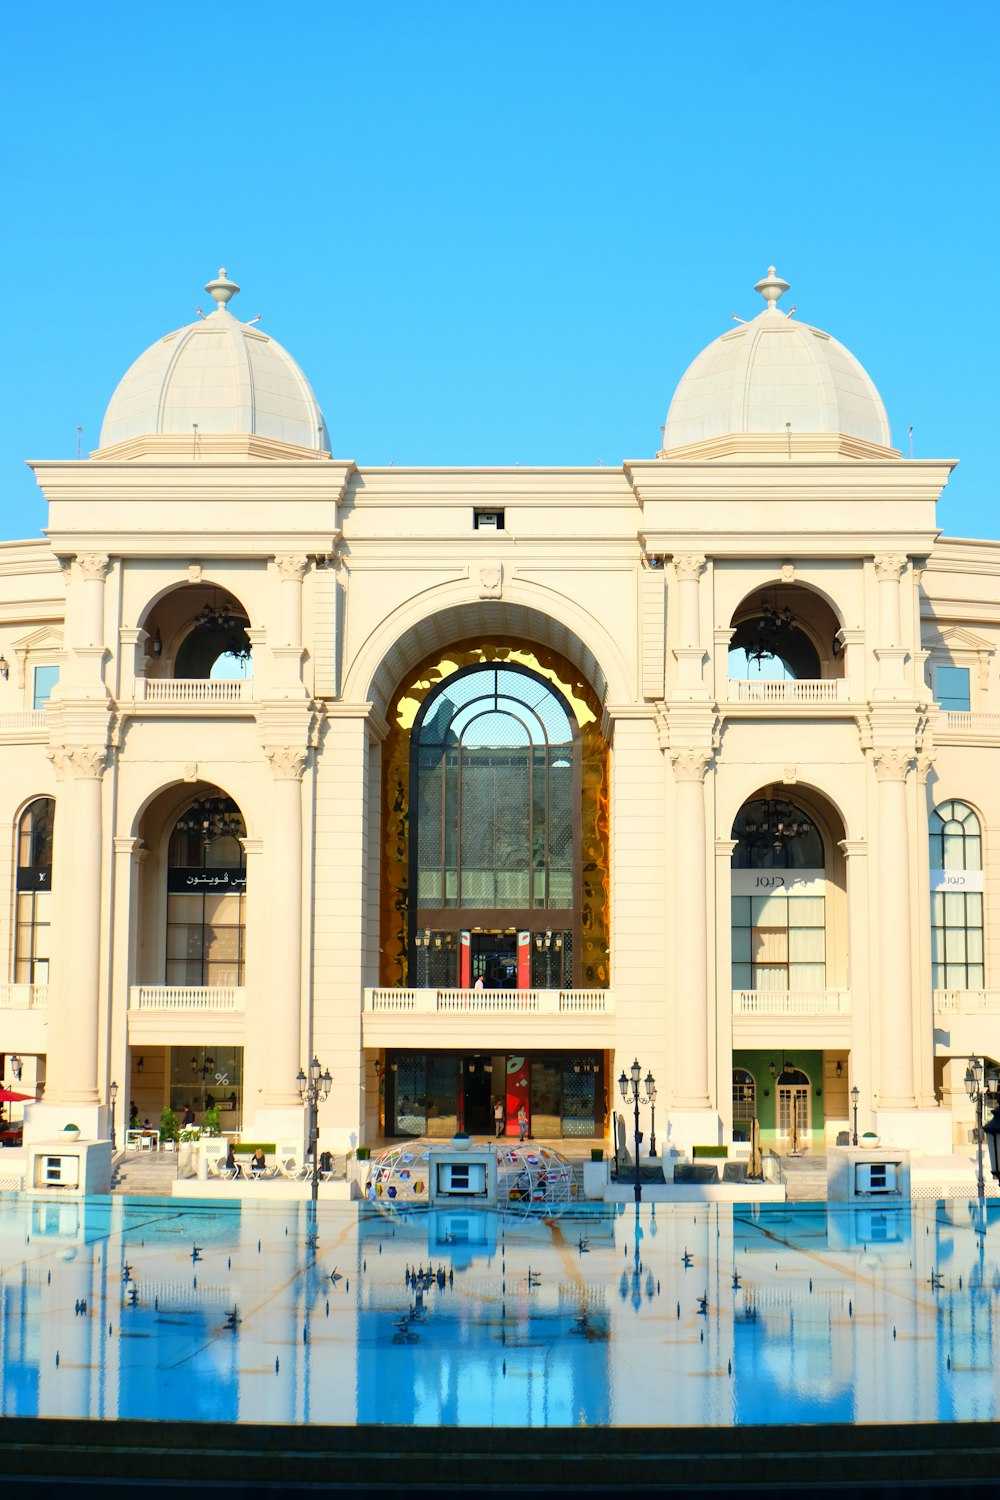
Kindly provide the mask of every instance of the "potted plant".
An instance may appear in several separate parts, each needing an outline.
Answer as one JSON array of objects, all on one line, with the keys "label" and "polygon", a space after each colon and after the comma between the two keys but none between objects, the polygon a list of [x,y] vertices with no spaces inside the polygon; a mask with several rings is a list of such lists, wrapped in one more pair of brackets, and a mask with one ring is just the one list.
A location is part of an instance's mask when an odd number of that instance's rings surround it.
[{"label": "potted plant", "polygon": [[75,1141],[79,1139],[80,1134],[80,1130],[79,1126],[72,1122],[64,1125],[62,1133],[68,1141]]},{"label": "potted plant", "polygon": [[206,1136],[214,1138],[221,1136],[221,1112],[219,1106],[213,1106],[204,1111],[202,1126],[202,1131]]},{"label": "potted plant", "polygon": [[168,1106],[161,1111],[159,1127],[161,1145],[165,1142],[176,1142],[179,1132],[177,1114]]}]

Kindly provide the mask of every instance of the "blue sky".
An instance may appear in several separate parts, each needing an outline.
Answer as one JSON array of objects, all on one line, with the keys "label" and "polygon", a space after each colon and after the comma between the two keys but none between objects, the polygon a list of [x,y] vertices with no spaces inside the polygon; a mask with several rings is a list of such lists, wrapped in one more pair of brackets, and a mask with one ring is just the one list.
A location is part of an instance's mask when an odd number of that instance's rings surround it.
[{"label": "blue sky", "polygon": [[999,537],[993,294],[999,264],[997,67],[1000,9],[993,1],[849,0],[773,8],[754,3],[435,3],[148,4],[39,0],[6,9],[0,72],[0,160],[5,227],[0,237],[5,357],[0,363],[0,538],[36,535],[45,512],[25,458],[75,457],[79,424],[85,451],[97,446],[103,410],[124,369],[159,335],[190,320],[221,263],[244,289],[232,310],[276,336],[302,364],[324,409],[336,454],[364,464],[615,464],[655,452],[671,393],[687,364],[706,343],[761,306],[751,287],[775,262],[801,318],[832,332],[861,359],[883,394],[897,445],[919,457],[960,457],[938,515],[947,534]]}]

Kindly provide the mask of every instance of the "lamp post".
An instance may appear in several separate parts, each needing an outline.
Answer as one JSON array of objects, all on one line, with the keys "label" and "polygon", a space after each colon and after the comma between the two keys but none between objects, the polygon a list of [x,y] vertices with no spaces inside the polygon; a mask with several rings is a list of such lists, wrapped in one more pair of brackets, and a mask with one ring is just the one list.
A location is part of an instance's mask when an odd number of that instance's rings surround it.
[{"label": "lamp post", "polygon": [[984,1164],[983,1147],[984,1137],[983,1112],[984,1100],[989,1100],[994,1113],[990,1125],[989,1141],[990,1147],[991,1173],[996,1176],[996,1133],[1000,1128],[997,1124],[997,1103],[999,1078],[996,1070],[992,1069],[986,1074],[984,1087],[984,1061],[970,1056],[964,1080],[968,1096],[975,1106],[976,1113],[977,1165],[977,1196],[982,1201],[985,1197]]},{"label": "lamp post", "polygon": [[851,1088],[850,1094],[853,1110],[853,1128],[852,1143],[854,1147],[858,1147],[858,1135],[857,1120],[858,1104],[860,1092],[856,1085]]},{"label": "lamp post", "polygon": [[655,1130],[655,1112],[656,1092],[655,1081],[650,1073],[645,1081],[647,1092],[651,1108],[651,1122],[649,1155],[652,1159],[657,1157]]},{"label": "lamp post", "polygon": [[[634,1194],[637,1205],[641,1200],[641,1185],[639,1151],[642,1136],[639,1130],[639,1102],[652,1102],[655,1097],[655,1080],[649,1071],[645,1080],[641,1080],[641,1067],[636,1058],[628,1075],[623,1071],[618,1081],[623,1100],[627,1105],[630,1101],[634,1106],[635,1172]],[[640,1080],[645,1084],[645,1099],[641,1099],[640,1090]]]},{"label": "lamp post", "polygon": [[119,1087],[116,1081],[112,1081],[109,1086],[109,1094],[111,1117],[111,1137],[113,1153],[116,1149],[115,1110]]},{"label": "lamp post", "polygon": [[309,1108],[309,1142],[312,1155],[312,1171],[311,1194],[313,1205],[318,1199],[319,1168],[318,1161],[318,1105],[328,1098],[332,1084],[332,1076],[327,1068],[324,1072],[315,1054],[309,1066],[308,1079],[301,1066],[296,1079],[299,1096]]}]

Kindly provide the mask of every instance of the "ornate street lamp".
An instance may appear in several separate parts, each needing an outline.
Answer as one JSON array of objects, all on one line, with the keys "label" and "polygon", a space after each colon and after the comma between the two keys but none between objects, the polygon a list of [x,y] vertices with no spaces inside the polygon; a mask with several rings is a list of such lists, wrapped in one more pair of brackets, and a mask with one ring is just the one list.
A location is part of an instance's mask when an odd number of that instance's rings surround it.
[{"label": "ornate street lamp", "polygon": [[[1000,1079],[996,1069],[990,1069],[986,1075],[984,1088],[984,1062],[976,1057],[970,1057],[964,1079],[967,1093],[976,1110],[977,1170],[977,1196],[982,1201],[985,1197],[984,1164],[983,1150],[984,1136],[989,1140],[991,1174],[997,1176],[997,1135],[1000,1131],[1000,1124],[997,1120],[998,1090]],[[989,1102],[993,1111],[993,1118],[984,1129],[983,1118],[984,1101]]]},{"label": "ornate street lamp", "polygon": [[[628,1075],[623,1071],[618,1081],[623,1100],[627,1104],[631,1102],[634,1107],[635,1173],[634,1194],[637,1205],[641,1200],[641,1185],[639,1151],[642,1135],[639,1129],[639,1102],[654,1104],[656,1093],[655,1080],[650,1070],[645,1080],[641,1079],[641,1067],[636,1058]],[[640,1090],[641,1080],[645,1089],[645,1098],[641,1099]],[[651,1138],[651,1147],[655,1145],[655,1137]],[[651,1155],[655,1155],[655,1150],[651,1150]]]},{"label": "ornate street lamp", "polygon": [[319,1167],[318,1154],[318,1104],[327,1100],[332,1086],[332,1077],[328,1069],[324,1071],[315,1055],[309,1066],[308,1079],[301,1066],[296,1079],[299,1096],[309,1109],[309,1142],[312,1155],[312,1203],[316,1203],[318,1199]]},{"label": "ornate street lamp", "polygon": [[117,1096],[118,1098],[119,1087],[116,1081],[112,1081],[109,1086],[109,1094],[111,1117],[111,1137],[113,1153],[116,1149],[115,1110]]},{"label": "ornate street lamp", "polygon": [[856,1085],[851,1088],[850,1094],[853,1110],[853,1128],[852,1143],[854,1147],[858,1147],[858,1135],[857,1120],[858,1104],[860,1096],[860,1091]]},{"label": "ornate street lamp", "polygon": [[22,1076],[23,1060],[19,1054],[15,1053],[8,1058],[11,1073],[15,1081],[20,1081]]}]

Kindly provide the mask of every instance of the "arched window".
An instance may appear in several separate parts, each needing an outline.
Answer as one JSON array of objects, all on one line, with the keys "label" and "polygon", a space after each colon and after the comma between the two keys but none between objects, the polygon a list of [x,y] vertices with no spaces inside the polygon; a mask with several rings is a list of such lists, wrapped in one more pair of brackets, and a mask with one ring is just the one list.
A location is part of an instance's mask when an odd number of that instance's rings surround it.
[{"label": "arched window", "polygon": [[242,840],[246,830],[241,812],[231,799],[220,794],[202,798],[188,807],[175,824],[169,843],[168,866],[166,979],[168,985],[239,986],[244,983],[246,863]]},{"label": "arched window", "polygon": [[24,810],[18,823],[16,892],[15,983],[47,984],[49,971],[53,834],[55,801],[44,796],[33,801]]},{"label": "arched window", "polygon": [[981,829],[978,817],[971,807],[960,801],[949,801],[931,811],[929,822],[931,880],[932,988],[937,989],[982,989],[985,985],[983,915],[983,870]]},{"label": "arched window", "polygon": [[527,961],[533,986],[552,987],[572,983],[574,947],[579,940],[579,851],[580,759],[578,726],[564,698],[550,681],[527,667],[490,663],[455,672],[425,702],[412,730],[410,753],[411,792],[410,879],[414,971],[423,983],[455,983],[456,963],[471,982],[480,978],[487,987],[515,987]]},{"label": "arched window", "polygon": [[781,799],[757,799],[743,805],[731,832],[736,844],[732,858],[732,985],[734,990],[820,991],[826,987],[825,891],[826,882],[824,848],[821,833],[806,812]]},{"label": "arched window", "polygon": [[418,903],[421,908],[501,909],[568,908],[574,904],[574,728],[570,714],[553,686],[527,669],[484,666],[456,674],[427,702],[412,738],[417,784],[416,866]]}]

